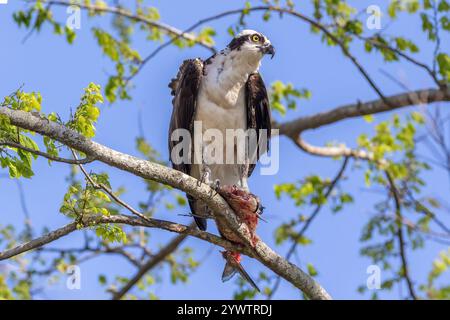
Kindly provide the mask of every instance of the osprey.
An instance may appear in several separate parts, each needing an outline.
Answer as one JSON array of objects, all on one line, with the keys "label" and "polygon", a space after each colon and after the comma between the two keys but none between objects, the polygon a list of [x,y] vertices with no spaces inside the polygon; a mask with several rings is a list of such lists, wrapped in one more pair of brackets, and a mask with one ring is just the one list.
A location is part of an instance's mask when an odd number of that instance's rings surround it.
[{"label": "osprey", "polygon": [[[182,64],[177,75],[168,86],[172,89],[173,107],[169,131],[169,152],[173,167],[215,188],[228,201],[240,221],[247,225],[253,244],[259,239],[255,234],[257,219],[262,210],[257,197],[249,193],[247,179],[252,173],[261,154],[268,150],[271,130],[271,116],[269,102],[265,85],[258,71],[264,54],[269,54],[273,57],[275,51],[269,40],[262,34],[253,30],[244,30],[233,39],[225,49],[203,61],[199,58],[186,60]],[[245,145],[244,161],[239,161],[235,154],[244,144],[233,136],[232,141],[221,139],[222,145],[217,149],[216,138],[204,138],[210,129],[218,131],[222,137],[227,137],[227,130],[255,131],[254,138],[245,143],[254,145]],[[241,266],[239,252],[225,251],[221,253],[227,262],[222,277],[223,281],[230,279],[237,271],[258,291],[258,287]],[[204,231],[207,227],[207,219],[211,215],[205,203],[187,195],[191,212],[199,228]],[[233,231],[218,223],[219,232],[224,238],[239,244],[241,240],[235,236]],[[189,133],[187,150],[176,148],[180,130]],[[212,161],[211,149],[215,148],[214,152],[222,152],[222,161]],[[228,157],[231,149],[232,155],[231,162]],[[249,147],[254,152],[248,152]],[[200,156],[196,151],[200,149]],[[219,188],[219,184],[226,187]]]},{"label": "osprey", "polygon": [[[211,141],[203,141],[201,146],[194,145],[196,135],[202,135],[209,129],[220,130],[225,138],[227,129],[255,129],[258,146],[258,156],[268,150],[271,130],[271,113],[266,88],[258,70],[263,56],[269,54],[273,57],[275,53],[274,48],[266,36],[253,30],[243,30],[230,42],[226,48],[204,61],[198,58],[185,60],[182,64],[177,75],[168,86],[172,89],[173,101],[173,108],[169,131],[169,151],[173,168],[190,175],[203,182],[212,185],[235,185],[248,191],[247,179],[253,172],[255,165],[254,159],[246,159],[245,163],[227,162],[209,164],[205,156]],[[189,131],[191,138],[190,155],[189,160],[182,163],[173,160],[172,152],[177,143],[172,134],[178,129],[183,129]],[[187,195],[191,212],[199,228],[204,231],[207,227],[206,218],[210,217],[209,210],[205,204]],[[196,147],[201,148],[201,158],[199,163],[192,162]],[[265,146],[260,146],[261,132],[265,129],[267,141]],[[226,151],[224,142],[224,154],[230,150],[236,150],[236,146],[228,146]],[[197,131],[194,125],[197,121],[201,123],[201,129]]]}]

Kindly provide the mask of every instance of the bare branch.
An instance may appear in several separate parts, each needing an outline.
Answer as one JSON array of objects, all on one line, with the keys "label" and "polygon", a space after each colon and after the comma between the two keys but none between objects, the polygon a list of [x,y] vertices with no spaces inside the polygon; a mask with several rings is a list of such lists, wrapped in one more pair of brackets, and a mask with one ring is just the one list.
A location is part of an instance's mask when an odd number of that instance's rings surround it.
[{"label": "bare branch", "polygon": [[345,145],[329,147],[324,147],[314,146],[308,143],[299,135],[296,139],[292,139],[297,146],[302,150],[310,154],[318,156],[327,157],[351,157],[356,159],[369,160],[373,160],[373,155],[363,150],[353,149],[346,147]]}]

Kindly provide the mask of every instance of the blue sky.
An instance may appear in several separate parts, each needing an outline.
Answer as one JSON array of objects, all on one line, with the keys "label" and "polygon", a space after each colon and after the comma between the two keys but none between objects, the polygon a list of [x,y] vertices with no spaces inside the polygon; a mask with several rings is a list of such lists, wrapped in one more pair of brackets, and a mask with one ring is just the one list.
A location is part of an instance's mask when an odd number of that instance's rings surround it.
[{"label": "blue sky", "polygon": [[[9,1],[9,5],[0,5],[0,96],[8,95],[23,84],[25,91],[41,91],[43,98],[43,112],[57,111],[65,119],[77,104],[83,89],[90,81],[104,85],[113,67],[102,55],[90,31],[91,26],[108,26],[109,19],[89,19],[83,14],[81,28],[73,45],[54,35],[48,26],[22,43],[28,31],[17,28],[12,19],[12,13],[24,5],[21,1]],[[298,110],[289,112],[281,121],[326,110],[359,100],[364,101],[377,98],[375,94],[350,62],[337,49],[324,46],[319,37],[309,32],[309,26],[289,17],[281,19],[274,17],[270,24],[264,23],[260,14],[252,14],[247,21],[249,28],[259,30],[269,37],[277,50],[276,58],[263,61],[261,72],[267,84],[277,80],[294,83],[296,87],[305,87],[312,91],[312,100],[300,102]],[[347,170],[347,179],[342,186],[356,196],[356,202],[337,214],[332,214],[328,208],[324,209],[306,234],[314,244],[299,249],[297,262],[304,268],[309,261],[316,266],[319,272],[317,279],[335,298],[358,299],[366,297],[356,292],[356,287],[366,282],[366,269],[370,261],[359,256],[361,228],[373,213],[373,203],[381,198],[375,194],[365,191],[363,170]],[[209,54],[205,49],[197,47],[181,51],[170,47],[147,64],[134,81],[133,100],[103,106],[95,140],[117,150],[136,155],[134,139],[139,133],[137,117],[141,117],[145,136],[162,155],[167,159],[166,138],[171,108],[171,99],[167,85],[184,59],[194,57],[208,58]],[[260,225],[259,232],[262,239],[272,246],[274,227],[300,212],[288,199],[276,200],[273,193],[273,183],[291,182],[313,173],[332,178],[339,166],[340,162],[314,157],[303,153],[285,138],[280,138],[280,171],[274,176],[254,175],[250,181],[251,190],[263,199],[269,223]],[[65,179],[70,169],[66,165],[55,163],[49,168],[46,160],[39,159],[34,166],[35,176],[30,180],[22,181],[33,225],[39,230],[43,227],[56,228],[69,221],[58,210],[67,185]],[[211,299],[230,298],[234,289],[233,282],[222,284],[220,277],[224,263],[218,249],[196,239],[188,239],[186,244],[194,248],[197,257],[201,258],[212,248],[211,252],[201,266],[190,278],[187,284],[170,285],[167,274],[163,274],[165,281],[153,288],[160,298],[184,299],[205,298]],[[62,284],[47,287],[46,297],[58,299],[105,298],[110,297],[97,283],[97,273],[128,276],[136,270],[119,258],[105,257],[82,265],[82,289],[70,291]],[[162,1],[147,1],[159,9],[164,22],[184,29],[200,19],[226,10],[241,7],[244,1]],[[380,68],[406,80],[411,89],[433,87],[432,83],[425,73],[404,63],[385,65],[379,57],[362,53],[364,49],[356,46],[353,50],[387,96],[403,90],[382,74]],[[352,146],[360,133],[371,133],[373,125],[361,119],[352,119],[309,132],[304,136],[312,143],[320,145],[330,141],[342,141]],[[0,179],[0,224],[11,223],[21,228],[23,220],[16,183],[9,179]],[[422,61],[431,62],[433,48],[421,32],[419,19],[401,15],[403,19],[390,25],[389,32],[411,37],[423,50],[416,56]],[[101,164],[93,164],[88,167],[93,170],[107,170],[115,187],[126,186],[127,192],[122,198],[133,205],[145,198],[144,184],[140,179]],[[444,246],[429,242],[425,249],[410,255],[411,271],[416,281],[423,283],[432,260]],[[448,197],[449,184],[447,178],[437,168],[427,174],[428,181],[433,181],[427,188],[426,194]],[[210,23],[218,32],[216,39],[218,49],[224,47],[230,39],[226,29],[237,17],[232,17]],[[275,298],[296,299],[299,293],[290,284],[283,282]],[[58,247],[75,247],[81,240],[80,234],[72,234],[52,244]],[[188,218],[178,216],[178,212],[160,210],[156,215],[164,219],[188,223]],[[156,247],[174,235],[152,230],[152,245]],[[134,45],[144,56],[156,46],[137,37]],[[256,275],[262,268],[256,261],[246,258],[243,263],[250,274]],[[377,3],[383,8],[388,1],[374,0],[370,1],[357,1],[359,9]],[[386,298],[397,298],[399,292],[406,292],[404,287],[380,295]],[[56,20],[65,20],[66,14],[62,8],[56,8],[55,15]],[[282,254],[286,251],[285,245],[274,248]],[[387,119],[390,115],[375,116],[376,121]],[[448,51],[448,41],[442,41],[443,51]],[[301,4],[299,8],[309,11],[308,5]]]}]

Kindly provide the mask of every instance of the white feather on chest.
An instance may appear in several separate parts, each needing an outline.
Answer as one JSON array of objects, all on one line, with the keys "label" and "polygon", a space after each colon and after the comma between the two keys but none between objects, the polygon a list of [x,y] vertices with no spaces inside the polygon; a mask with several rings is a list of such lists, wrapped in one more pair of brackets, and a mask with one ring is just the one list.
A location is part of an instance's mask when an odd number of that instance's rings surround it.
[{"label": "white feather on chest", "polygon": [[[212,58],[210,63],[205,66],[205,74],[200,85],[197,101],[197,105],[195,121],[201,121],[202,127],[202,135],[209,129],[216,129],[221,131],[223,139],[223,148],[224,162],[227,152],[236,152],[236,146],[234,141],[232,147],[226,139],[226,129],[247,129],[247,116],[245,96],[245,85],[250,74],[258,71],[260,64],[260,59],[249,59],[238,54],[234,51],[225,51]],[[217,179],[223,184],[232,185],[237,185],[248,190],[247,177],[241,177],[240,164],[221,164],[211,164],[208,166],[211,172],[210,181]],[[201,165],[192,165],[191,175],[197,178],[202,177],[202,173]],[[202,148],[206,148],[209,143],[204,140]],[[193,132],[197,136],[201,132]],[[199,140],[194,139],[194,141],[203,141]]]},{"label": "white feather on chest", "polygon": [[257,72],[260,64],[259,60],[254,60],[244,59],[234,51],[217,54],[205,68],[205,74],[200,85],[195,121],[202,121],[203,131],[211,128],[218,129],[225,132],[225,129],[246,129],[246,114],[245,85],[251,73]]}]

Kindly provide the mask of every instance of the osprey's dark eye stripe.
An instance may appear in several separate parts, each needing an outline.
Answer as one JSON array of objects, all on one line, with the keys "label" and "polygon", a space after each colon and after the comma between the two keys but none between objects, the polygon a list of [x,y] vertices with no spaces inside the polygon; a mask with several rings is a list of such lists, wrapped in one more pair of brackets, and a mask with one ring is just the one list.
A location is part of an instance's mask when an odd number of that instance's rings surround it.
[{"label": "osprey's dark eye stripe", "polygon": [[242,45],[247,41],[248,37],[249,36],[243,36],[236,38],[232,39],[228,46],[229,49],[232,50],[239,50]]}]

